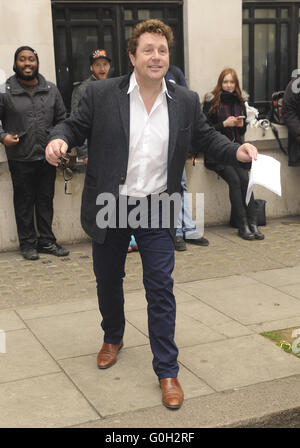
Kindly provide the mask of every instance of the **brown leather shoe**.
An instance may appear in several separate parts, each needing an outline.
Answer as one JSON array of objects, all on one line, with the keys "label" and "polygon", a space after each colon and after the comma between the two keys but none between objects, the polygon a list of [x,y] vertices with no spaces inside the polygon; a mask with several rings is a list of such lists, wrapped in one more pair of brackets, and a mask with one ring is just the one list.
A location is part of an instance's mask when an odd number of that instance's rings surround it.
[{"label": "brown leather shoe", "polygon": [[165,378],[160,380],[160,385],[162,392],[162,399],[163,403],[167,408],[174,409],[179,409],[183,403],[184,395],[183,391],[177,379],[178,378]]},{"label": "brown leather shoe", "polygon": [[109,344],[104,342],[100,351],[98,354],[97,359],[97,365],[99,369],[105,369],[110,367],[116,363],[117,359],[117,355],[119,351],[123,346],[123,342],[122,340],[120,344]]}]

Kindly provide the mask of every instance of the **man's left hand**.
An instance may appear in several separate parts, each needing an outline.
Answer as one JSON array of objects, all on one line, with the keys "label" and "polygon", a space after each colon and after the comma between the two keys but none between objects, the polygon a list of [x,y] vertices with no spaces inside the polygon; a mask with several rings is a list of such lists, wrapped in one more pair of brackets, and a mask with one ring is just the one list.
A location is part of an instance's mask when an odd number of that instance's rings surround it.
[{"label": "man's left hand", "polygon": [[236,156],[237,160],[241,162],[251,162],[253,157],[254,160],[258,159],[257,158],[258,152],[256,147],[251,144],[247,143],[245,143],[239,147],[237,151]]}]

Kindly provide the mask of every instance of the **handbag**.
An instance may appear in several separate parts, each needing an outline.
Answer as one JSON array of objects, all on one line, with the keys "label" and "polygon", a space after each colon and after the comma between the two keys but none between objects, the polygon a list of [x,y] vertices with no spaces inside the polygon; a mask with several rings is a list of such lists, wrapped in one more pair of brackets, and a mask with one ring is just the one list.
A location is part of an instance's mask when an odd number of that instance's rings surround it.
[{"label": "handbag", "polygon": [[[255,203],[257,212],[257,225],[260,226],[265,226],[266,224],[266,200],[262,199],[255,199]],[[232,209],[231,207],[230,225],[235,228],[239,228],[239,223],[238,219],[234,214]]]},{"label": "handbag", "polygon": [[257,225],[260,226],[265,226],[266,224],[266,200],[260,199],[255,199],[255,201],[257,209]]}]

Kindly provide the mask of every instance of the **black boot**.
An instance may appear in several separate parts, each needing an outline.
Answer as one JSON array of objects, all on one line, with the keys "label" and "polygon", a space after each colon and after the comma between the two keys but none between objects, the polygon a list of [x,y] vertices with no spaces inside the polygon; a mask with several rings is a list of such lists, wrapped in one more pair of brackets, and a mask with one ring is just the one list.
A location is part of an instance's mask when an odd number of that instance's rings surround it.
[{"label": "black boot", "polygon": [[255,239],[255,235],[252,232],[249,227],[247,218],[246,217],[242,217],[240,220],[240,224],[238,234],[240,237],[246,240],[253,240]]},{"label": "black boot", "polygon": [[264,234],[261,233],[257,226],[256,221],[250,220],[249,221],[249,227],[250,231],[254,234],[255,238],[255,239],[259,240],[263,240],[264,238]]}]

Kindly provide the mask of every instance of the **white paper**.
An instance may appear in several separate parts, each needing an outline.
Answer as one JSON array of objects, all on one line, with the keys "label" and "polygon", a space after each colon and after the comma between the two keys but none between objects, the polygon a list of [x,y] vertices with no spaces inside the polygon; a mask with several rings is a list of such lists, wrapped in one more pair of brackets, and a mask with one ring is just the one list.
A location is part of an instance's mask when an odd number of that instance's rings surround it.
[{"label": "white paper", "polygon": [[258,154],[257,160],[252,159],[252,164],[250,176],[248,186],[246,198],[246,204],[248,205],[253,189],[253,186],[256,184],[260,185],[268,189],[281,197],[281,190],[280,167],[280,162],[272,157],[260,154]]}]

